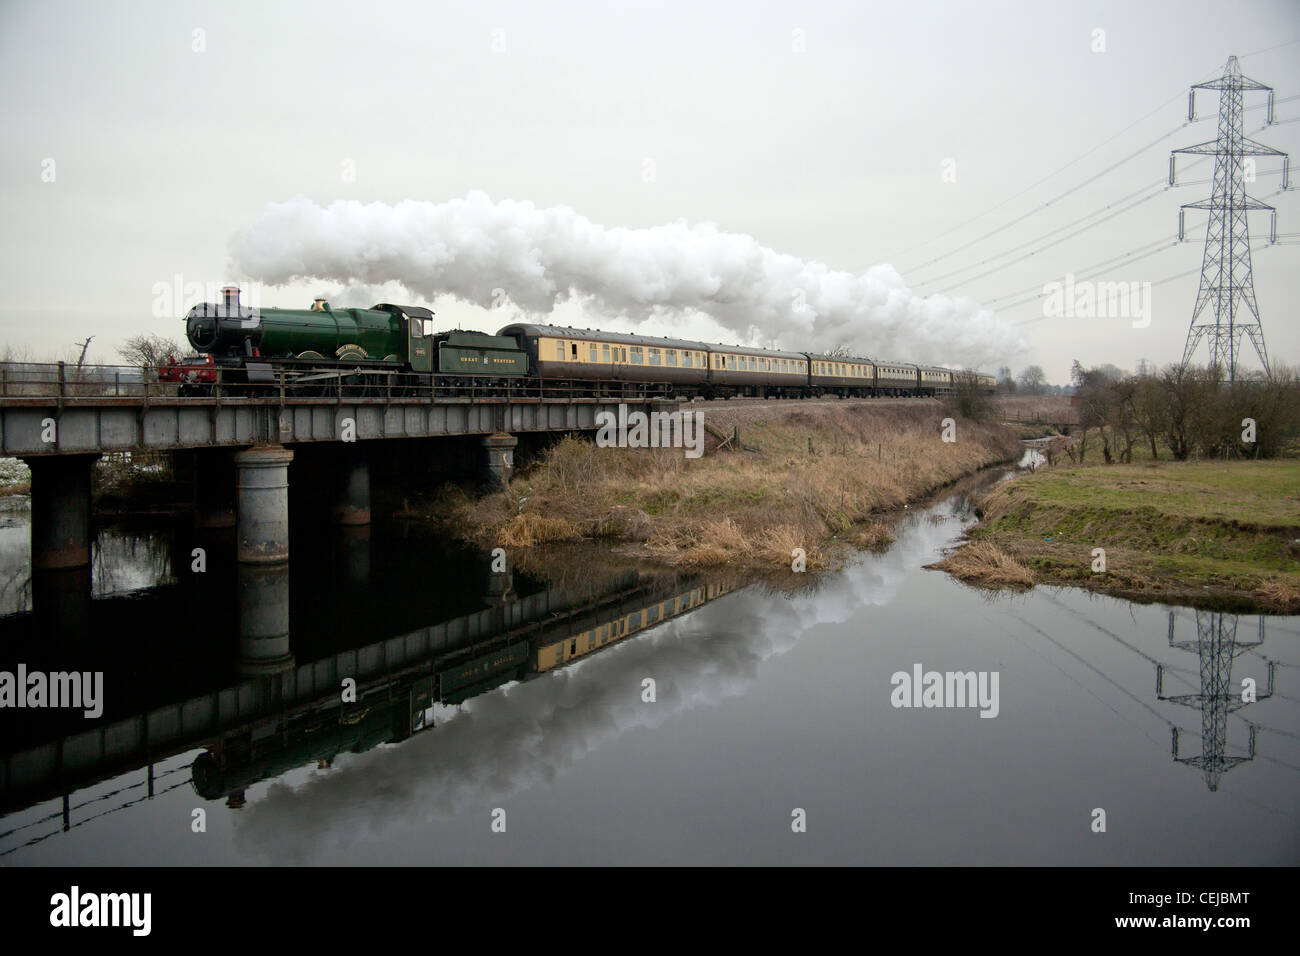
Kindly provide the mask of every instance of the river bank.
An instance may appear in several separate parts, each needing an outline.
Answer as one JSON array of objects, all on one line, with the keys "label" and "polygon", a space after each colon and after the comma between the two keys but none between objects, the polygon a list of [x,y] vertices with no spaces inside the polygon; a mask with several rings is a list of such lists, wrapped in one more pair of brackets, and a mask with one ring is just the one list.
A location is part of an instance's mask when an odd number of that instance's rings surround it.
[{"label": "river bank", "polygon": [[991,588],[1024,588],[1039,584],[1071,585],[1137,600],[1286,613],[1300,610],[1300,460],[1154,463],[1060,467],[1024,476],[991,490],[981,503],[982,523],[970,532],[970,543],[931,567],[949,572],[969,583]]},{"label": "river bank", "polygon": [[[476,499],[449,488],[439,502],[440,513],[457,535],[481,547],[528,548],[549,543],[596,539],[612,545],[622,555],[674,567],[790,570],[802,550],[805,571],[838,566],[852,550],[881,546],[891,541],[886,518],[955,481],[991,465],[1017,460],[1023,448],[1012,433],[999,425],[962,419],[937,401],[885,403],[837,401],[815,403],[754,405],[704,411],[711,432],[703,457],[689,460],[680,449],[602,448],[583,438],[565,438],[501,491]],[[945,441],[944,420],[951,417],[954,424]]]}]

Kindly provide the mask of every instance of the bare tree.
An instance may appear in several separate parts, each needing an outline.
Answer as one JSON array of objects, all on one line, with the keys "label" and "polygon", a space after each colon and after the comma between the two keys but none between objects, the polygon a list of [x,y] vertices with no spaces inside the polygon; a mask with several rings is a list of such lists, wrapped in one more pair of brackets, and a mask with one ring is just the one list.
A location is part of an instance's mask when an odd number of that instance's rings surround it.
[{"label": "bare tree", "polygon": [[174,340],[165,336],[145,334],[140,334],[128,338],[118,349],[118,353],[125,363],[137,367],[145,366],[155,368],[167,361],[169,357],[178,357],[185,353],[184,347]]},{"label": "bare tree", "polygon": [[76,343],[80,348],[80,353],[76,364],[78,369],[82,368],[85,363],[85,359],[90,342],[93,340],[94,336],[92,335],[87,337],[84,341]]},{"label": "bare tree", "polygon": [[1047,379],[1043,370],[1039,365],[1032,365],[1021,371],[1019,378],[1019,387],[1029,394],[1038,395],[1041,391]]}]

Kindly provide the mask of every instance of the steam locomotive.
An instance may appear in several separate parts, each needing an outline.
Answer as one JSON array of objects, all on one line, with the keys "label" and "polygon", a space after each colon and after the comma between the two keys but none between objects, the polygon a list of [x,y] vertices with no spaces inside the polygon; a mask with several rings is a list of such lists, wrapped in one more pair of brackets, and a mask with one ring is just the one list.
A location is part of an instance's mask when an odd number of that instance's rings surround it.
[{"label": "steam locomotive", "polygon": [[524,323],[508,325],[494,335],[472,331],[437,331],[430,309],[381,303],[369,309],[335,309],[319,297],[308,310],[242,307],[237,287],[224,288],[222,303],[195,305],[186,318],[187,338],[199,356],[173,361],[159,370],[163,380],[180,383],[183,394],[203,394],[220,382],[252,388],[280,383],[297,392],[332,387],[345,380],[352,385],[399,379],[399,387],[435,384],[441,389],[473,388],[486,395],[494,388],[541,392],[543,387],[599,396],[653,393],[705,398],[756,397],[789,398],[834,395],[845,397],[947,395],[965,380],[990,393],[996,380],[988,374],[861,357],[728,346],[676,339]]}]

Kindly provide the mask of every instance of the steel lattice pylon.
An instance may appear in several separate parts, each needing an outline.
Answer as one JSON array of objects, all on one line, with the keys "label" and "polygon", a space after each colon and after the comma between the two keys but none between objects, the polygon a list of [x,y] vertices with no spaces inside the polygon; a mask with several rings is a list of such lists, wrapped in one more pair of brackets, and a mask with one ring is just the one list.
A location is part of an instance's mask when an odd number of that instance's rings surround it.
[{"label": "steel lattice pylon", "polygon": [[[1185,209],[1203,209],[1209,212],[1200,282],[1182,362],[1188,365],[1203,337],[1210,342],[1209,366],[1218,368],[1235,382],[1243,333],[1249,337],[1268,376],[1269,366],[1254,287],[1247,213],[1252,210],[1269,210],[1273,215],[1270,236],[1276,237],[1276,209],[1247,195],[1246,156],[1283,156],[1282,189],[1288,188],[1288,155],[1253,141],[1243,135],[1243,95],[1246,90],[1268,92],[1268,124],[1273,122],[1273,90],[1242,75],[1236,56],[1229,58],[1222,77],[1190,87],[1188,121],[1195,119],[1195,92],[1198,88],[1220,91],[1217,139],[1174,151],[1170,159],[1170,184],[1175,185],[1175,156],[1180,153],[1213,155],[1215,163],[1211,198],[1181,206],[1179,220],[1179,240],[1183,238]],[[1202,321],[1203,312],[1212,305],[1214,318]]]},{"label": "steel lattice pylon", "polygon": [[[1232,683],[1233,660],[1244,652],[1257,649],[1265,642],[1264,616],[1258,618],[1258,637],[1254,640],[1237,638],[1237,616],[1196,610],[1197,637],[1195,641],[1175,641],[1175,615],[1171,609],[1168,616],[1168,638],[1170,647],[1198,654],[1200,683],[1199,693],[1165,695],[1163,691],[1163,665],[1157,665],[1157,698],[1197,709],[1202,714],[1201,754],[1193,756],[1180,756],[1178,728],[1172,730],[1173,760],[1201,770],[1210,791],[1216,791],[1222,774],[1254,758],[1256,749],[1256,726],[1248,721],[1249,737],[1246,756],[1228,755],[1228,716],[1248,704]],[[1273,696],[1274,663],[1268,662],[1266,687],[1255,695],[1257,701]]]}]

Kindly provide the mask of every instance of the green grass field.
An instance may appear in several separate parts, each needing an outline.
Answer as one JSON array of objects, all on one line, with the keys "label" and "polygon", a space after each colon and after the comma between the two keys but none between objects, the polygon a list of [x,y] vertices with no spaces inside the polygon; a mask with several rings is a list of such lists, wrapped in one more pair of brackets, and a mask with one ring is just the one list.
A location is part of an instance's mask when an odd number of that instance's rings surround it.
[{"label": "green grass field", "polygon": [[[994,545],[1033,573],[1036,582],[1073,584],[1102,590],[1185,599],[1200,595],[1208,600],[1234,596],[1247,597],[1273,610],[1300,609],[1300,460],[1068,466],[1044,470],[998,487],[983,503],[984,521],[974,535]],[[1094,550],[1105,549],[1106,572],[1093,572]]]}]

